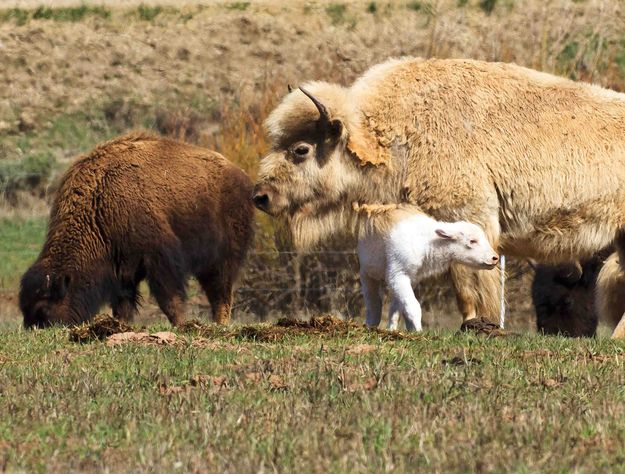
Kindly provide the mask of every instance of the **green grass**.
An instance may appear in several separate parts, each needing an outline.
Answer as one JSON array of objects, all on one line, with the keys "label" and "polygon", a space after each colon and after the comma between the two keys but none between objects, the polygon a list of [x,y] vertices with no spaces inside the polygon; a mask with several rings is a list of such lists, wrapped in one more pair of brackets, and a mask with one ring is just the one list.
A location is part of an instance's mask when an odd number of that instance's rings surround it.
[{"label": "green grass", "polygon": [[19,25],[23,25],[27,23],[29,19],[38,20],[50,20],[60,22],[76,22],[84,20],[87,16],[108,19],[111,17],[111,11],[103,6],[93,6],[81,5],[73,7],[54,7],[40,6],[33,10],[16,8],[0,10],[0,21],[12,21]]},{"label": "green grass", "polygon": [[358,21],[356,16],[348,13],[348,6],[343,3],[329,3],[325,8],[326,13],[330,19],[331,24],[337,26],[341,26],[349,30],[353,30],[356,26]]},{"label": "green grass", "polygon": [[486,13],[489,14],[493,11],[497,3],[497,0],[480,0],[478,3],[479,8]]},{"label": "green grass", "polygon": [[0,289],[14,289],[18,287],[21,276],[38,255],[45,237],[47,225],[47,220],[43,218],[23,219],[11,219],[5,218],[0,220]]},{"label": "green grass", "polygon": [[163,12],[163,8],[160,6],[150,6],[141,4],[138,8],[136,12],[138,17],[142,20],[151,22],[159,15]]},{"label": "green grass", "polygon": [[227,4],[226,7],[230,10],[234,10],[243,11],[247,10],[250,5],[251,2],[247,1],[243,1],[241,2],[232,2]]},{"label": "green grass", "polygon": [[569,472],[619,471],[625,462],[625,345],[607,340],[572,340],[534,336],[500,339],[482,339],[471,335],[426,333],[421,341],[381,341],[378,335],[357,330],[342,338],[292,336],[279,343],[258,343],[217,336],[203,342],[184,335],[180,346],[132,345],[109,347],[100,342],[81,345],[68,342],[68,331],[0,332],[0,464],[10,471],[65,471],[69,470],[160,471],[256,472],[260,470],[286,472],[416,472]]}]

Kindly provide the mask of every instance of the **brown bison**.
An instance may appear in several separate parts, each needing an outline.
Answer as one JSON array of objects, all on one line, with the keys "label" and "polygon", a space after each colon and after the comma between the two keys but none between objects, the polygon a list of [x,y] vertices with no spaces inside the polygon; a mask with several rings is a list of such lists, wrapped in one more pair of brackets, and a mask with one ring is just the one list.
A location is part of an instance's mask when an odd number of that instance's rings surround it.
[{"label": "brown bison", "polygon": [[246,174],[217,153],[197,147],[144,133],[133,133],[100,145],[72,165],[63,177],[52,207],[47,237],[39,257],[22,278],[19,302],[26,327],[79,323],[92,317],[103,304],[110,303],[115,317],[128,320],[135,316],[138,300],[138,284],[146,277],[151,292],[172,325],[180,323],[184,314],[186,280],[191,275],[196,277],[208,297],[216,323],[228,323],[231,311],[232,288],[253,236],[253,207],[250,201],[252,183]]},{"label": "brown bison", "polygon": [[[493,247],[504,254],[554,263],[590,258],[593,253],[613,242],[625,254],[625,95],[510,64],[478,61],[402,58],[374,66],[350,87],[314,81],[288,94],[266,121],[273,149],[262,160],[254,197],[255,205],[269,214],[286,216],[299,247],[312,245],[335,233],[353,227],[352,202],[413,203],[440,221],[466,220],[483,226]],[[465,322],[481,316],[496,320],[499,310],[498,272],[478,271],[455,265],[451,270],[457,300]]]}]

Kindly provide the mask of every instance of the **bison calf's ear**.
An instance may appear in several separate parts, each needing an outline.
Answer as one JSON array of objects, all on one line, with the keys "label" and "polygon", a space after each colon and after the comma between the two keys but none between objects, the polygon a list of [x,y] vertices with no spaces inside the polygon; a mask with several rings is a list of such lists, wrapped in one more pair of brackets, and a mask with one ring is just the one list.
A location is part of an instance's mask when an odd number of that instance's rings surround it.
[{"label": "bison calf's ear", "polygon": [[436,229],[435,232],[440,238],[447,240],[455,240],[455,236],[452,236],[454,235],[448,233],[442,229]]}]

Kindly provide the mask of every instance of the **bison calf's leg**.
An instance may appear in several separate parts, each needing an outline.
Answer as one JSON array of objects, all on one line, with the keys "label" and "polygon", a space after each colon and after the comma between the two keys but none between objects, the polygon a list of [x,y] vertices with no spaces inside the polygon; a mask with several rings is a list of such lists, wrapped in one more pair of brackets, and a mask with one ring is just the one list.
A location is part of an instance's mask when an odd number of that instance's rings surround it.
[{"label": "bison calf's leg", "polygon": [[233,279],[228,273],[216,271],[218,272],[208,272],[196,276],[203,289],[211,306],[213,315],[213,320],[218,324],[228,324],[230,320],[233,297],[232,291]]},{"label": "bison calf's leg", "polygon": [[456,296],[458,307],[465,321],[479,317],[483,317],[493,321],[499,321],[500,301],[500,274],[499,270],[474,270],[462,265],[452,265],[451,270],[451,276]]},{"label": "bison calf's leg", "polygon": [[415,296],[409,276],[404,274],[395,274],[387,278],[389,288],[392,295],[393,301],[391,305],[392,310],[396,310],[388,316],[392,321],[396,330],[396,316],[398,308],[404,316],[406,329],[409,331],[422,331],[421,319],[422,315],[421,307]]},{"label": "bison calf's leg", "polygon": [[360,278],[361,282],[361,290],[365,300],[366,312],[366,325],[370,327],[377,327],[381,320],[382,303],[380,283],[361,272]]}]

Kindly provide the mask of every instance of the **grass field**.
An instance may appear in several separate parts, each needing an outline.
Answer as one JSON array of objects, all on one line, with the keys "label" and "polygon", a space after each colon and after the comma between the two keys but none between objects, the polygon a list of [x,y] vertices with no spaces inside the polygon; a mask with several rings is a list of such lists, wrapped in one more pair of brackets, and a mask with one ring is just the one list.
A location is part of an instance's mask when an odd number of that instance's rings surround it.
[{"label": "grass field", "polygon": [[47,222],[44,218],[18,219],[0,218],[0,288],[17,288],[22,274],[38,255],[45,236]]},{"label": "grass field", "polygon": [[[56,179],[75,157],[102,141],[134,128],[144,128],[221,151],[253,176],[267,145],[262,121],[288,89],[312,78],[349,84],[368,67],[391,56],[464,57],[509,62],[625,91],[625,11],[620,0],[515,0],[333,1],[175,2],[171,0],[8,0],[0,2],[0,99],[0,409],[0,472],[366,472],[625,472],[625,343],[599,338],[578,340],[535,335],[528,266],[508,268],[508,322],[525,335],[491,339],[453,331],[461,323],[450,292],[441,291],[436,312],[424,305],[429,328],[448,327],[410,338],[341,324],[321,330],[280,330],[264,324],[195,331],[174,330],[175,336],[143,336],[137,341],[112,346],[105,341],[71,342],[69,329],[23,332],[17,301],[19,278],[40,251]],[[145,332],[170,331],[144,289],[145,301],[139,321],[151,324]],[[274,256],[273,273],[250,274],[246,280],[277,287],[277,271],[291,285],[290,267]],[[275,250],[274,233],[268,219],[260,217],[256,251]],[[209,308],[192,283],[189,316],[205,316]],[[267,305],[284,295],[265,294]]]},{"label": "grass field", "polygon": [[289,330],[274,338],[274,327],[257,326],[253,329],[213,329],[207,337],[181,332],[172,344],[132,343],[109,346],[106,342],[70,343],[67,330],[0,332],[0,469],[61,472],[69,470],[238,472],[404,472],[426,470],[433,472],[622,472],[625,460],[625,345],[607,340],[575,340],[530,336],[489,339],[467,334],[428,333],[408,341],[355,327],[315,332]]}]

